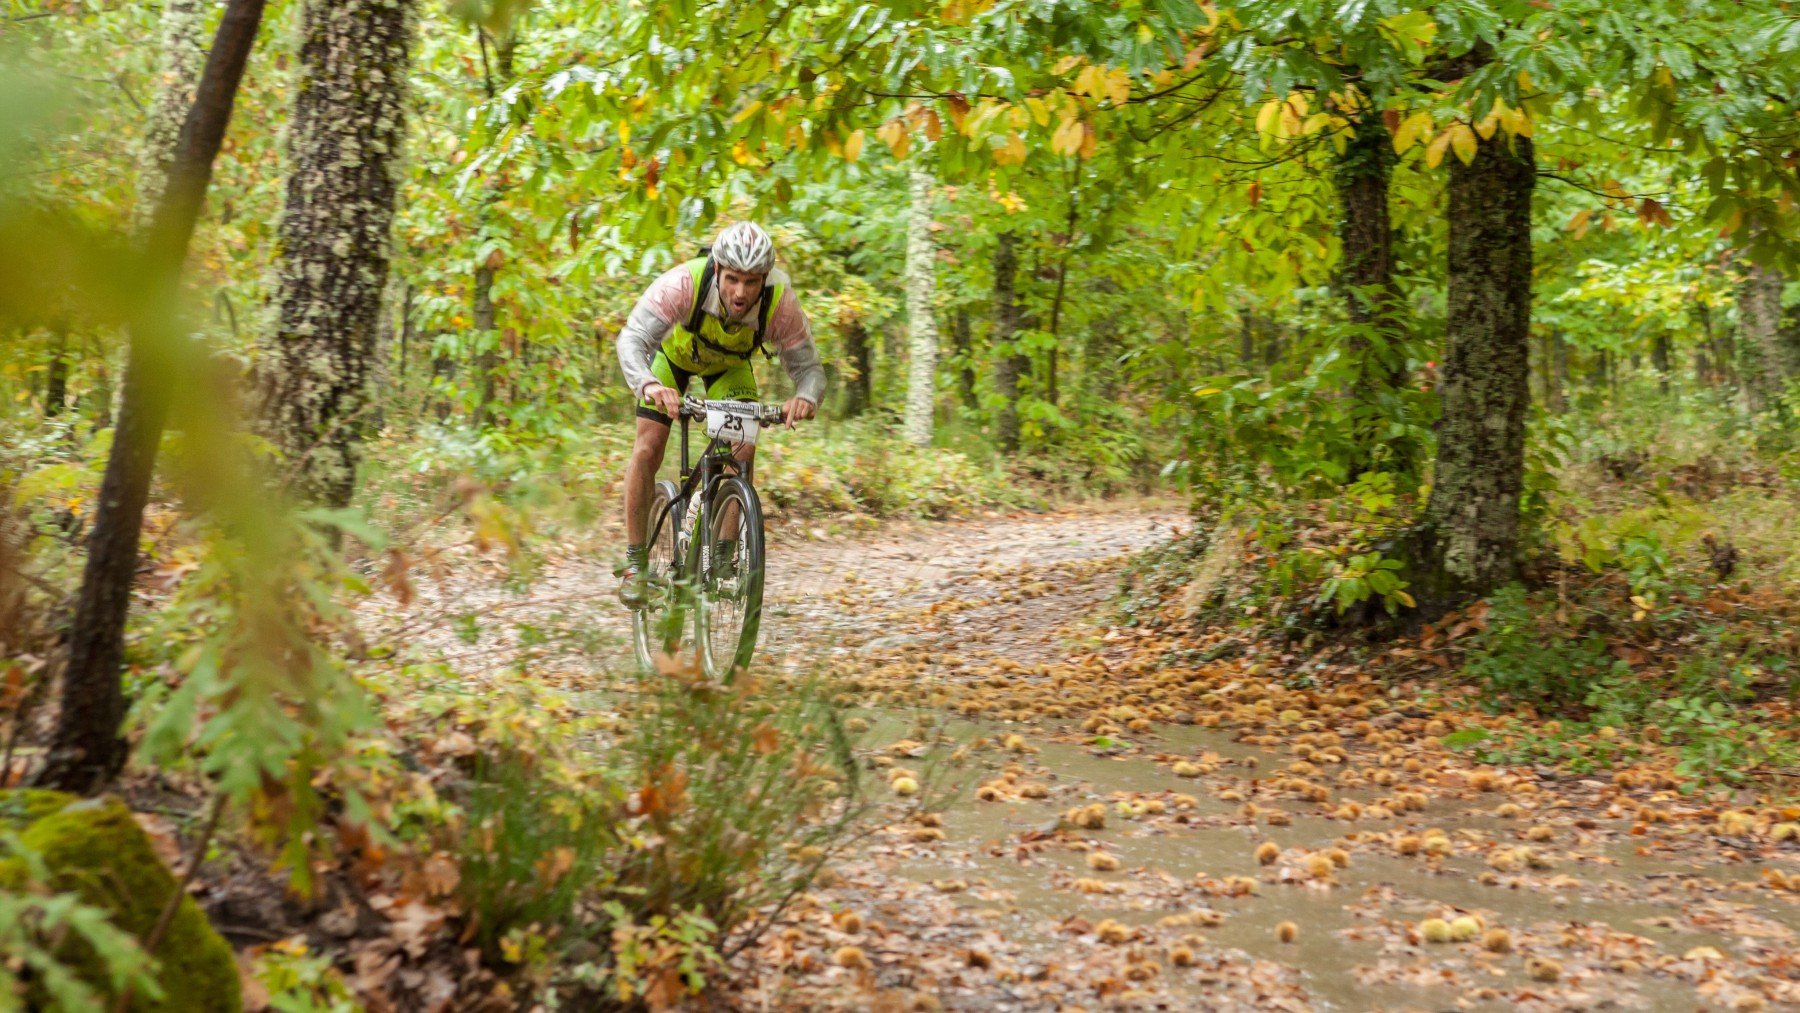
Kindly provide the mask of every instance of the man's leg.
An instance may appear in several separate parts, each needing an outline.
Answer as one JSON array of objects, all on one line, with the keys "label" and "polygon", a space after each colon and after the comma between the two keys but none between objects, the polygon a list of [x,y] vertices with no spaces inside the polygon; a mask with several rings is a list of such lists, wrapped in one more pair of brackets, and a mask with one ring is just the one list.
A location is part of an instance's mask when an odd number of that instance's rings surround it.
[{"label": "man's leg", "polygon": [[647,538],[648,514],[656,476],[662,462],[670,432],[670,424],[641,416],[636,419],[636,431],[633,449],[626,470],[625,495],[626,528],[628,547],[644,547]]},{"label": "man's leg", "polygon": [[[621,571],[620,598],[627,606],[637,607],[645,603],[647,594],[647,530],[655,480],[662,461],[672,422],[650,402],[640,402],[637,412],[634,446],[626,468],[624,500],[627,541],[625,566]],[[679,391],[685,387],[686,374],[678,375],[660,352],[652,362],[652,373],[662,383]]]}]

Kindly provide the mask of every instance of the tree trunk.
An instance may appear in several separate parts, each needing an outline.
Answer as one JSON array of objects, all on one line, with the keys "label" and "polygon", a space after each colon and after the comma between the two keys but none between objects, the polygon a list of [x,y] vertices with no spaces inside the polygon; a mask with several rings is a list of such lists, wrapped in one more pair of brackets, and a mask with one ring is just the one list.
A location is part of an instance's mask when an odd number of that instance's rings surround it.
[{"label": "tree trunk", "polygon": [[843,384],[844,396],[844,413],[846,417],[855,417],[865,412],[871,403],[873,362],[872,357],[872,344],[866,325],[862,319],[858,318],[851,321],[845,330],[845,342],[847,357],[854,374]]},{"label": "tree trunk", "polygon": [[909,368],[904,430],[907,441],[918,446],[930,445],[932,436],[935,402],[935,373],[938,354],[938,334],[934,314],[936,253],[930,230],[933,219],[933,180],[928,172],[914,168],[910,173],[910,202],[905,270],[909,329]]},{"label": "tree trunk", "polygon": [[997,236],[993,267],[994,318],[992,336],[998,358],[994,365],[996,390],[1000,400],[996,423],[996,439],[1001,450],[1010,453],[1018,450],[1020,442],[1020,429],[1018,411],[1018,389],[1021,376],[1028,365],[1027,358],[1005,347],[1013,341],[1019,328],[1020,315],[1015,292],[1017,269],[1016,234],[1004,231]]},{"label": "tree trunk", "polygon": [[1239,352],[1239,364],[1247,370],[1254,368],[1256,356],[1255,336],[1252,312],[1247,308],[1241,308],[1239,312],[1240,331]]},{"label": "tree trunk", "polygon": [[58,325],[52,339],[51,351],[47,367],[43,409],[46,417],[54,418],[61,415],[66,406],[68,367],[68,337],[66,328]]},{"label": "tree trunk", "polygon": [[1561,414],[1567,410],[1567,390],[1569,382],[1569,359],[1570,349],[1562,331],[1558,328],[1553,328],[1549,333],[1550,349],[1550,386],[1548,403],[1551,411],[1556,414]]},{"label": "tree trunk", "polygon": [[413,313],[414,287],[409,283],[404,289],[398,312],[399,316],[399,325],[397,329],[397,352],[396,379],[404,382],[408,372],[409,358],[415,332],[415,318]]},{"label": "tree trunk", "polygon": [[976,376],[973,364],[973,350],[970,315],[968,309],[958,309],[953,317],[952,328],[952,339],[954,353],[962,364],[958,373],[958,385],[961,402],[966,408],[973,409],[977,407],[975,384]]},{"label": "tree trunk", "polygon": [[[126,709],[120,678],[125,623],[138,562],[138,545],[156,454],[183,358],[192,355],[175,320],[150,317],[133,325],[118,422],[97,502],[84,571],[69,632],[70,652],[61,690],[60,708],[46,765],[38,778],[39,785],[83,793],[96,792],[122,768],[128,751],[118,732]],[[237,92],[263,14],[264,0],[229,0],[168,166],[165,184],[143,242],[144,268],[160,298],[151,304],[171,307],[179,302],[181,272]]]},{"label": "tree trunk", "polygon": [[1532,267],[1531,200],[1536,168],[1530,139],[1497,137],[1480,143],[1470,165],[1451,159],[1447,211],[1449,221],[1447,346],[1442,377],[1442,414],[1434,481],[1426,511],[1435,551],[1423,591],[1432,599],[1428,609],[1446,608],[1487,593],[1516,577],[1520,501],[1528,388]]},{"label": "tree trunk", "polygon": [[476,269],[472,294],[472,310],[473,324],[481,350],[477,356],[478,396],[473,419],[474,428],[479,430],[487,424],[489,406],[493,399],[495,387],[495,376],[499,363],[497,323],[495,310],[491,295],[495,269],[485,262]]},{"label": "tree trunk", "polygon": [[94,365],[89,396],[85,399],[85,404],[91,411],[96,429],[109,427],[112,423],[113,413],[113,392],[114,364],[105,343],[95,338],[89,346],[87,359]]},{"label": "tree trunk", "polygon": [[1710,304],[1698,300],[1695,305],[1695,311],[1702,329],[1703,345],[1707,353],[1709,368],[1706,380],[1709,384],[1715,385],[1730,382],[1730,356],[1722,335],[1715,332]]},{"label": "tree trunk", "polygon": [[[434,352],[431,369],[432,387],[436,389],[440,380],[447,384],[456,377],[456,362],[450,355]],[[451,410],[451,403],[447,397],[438,397],[434,404],[437,421],[441,423],[447,421]],[[433,337],[433,346],[442,334]]]},{"label": "tree trunk", "polygon": [[1659,331],[1653,339],[1652,354],[1652,365],[1658,376],[1659,392],[1665,396],[1669,394],[1671,389],[1672,353],[1669,334],[1665,331]]},{"label": "tree trunk", "polygon": [[[501,360],[496,310],[492,300],[492,290],[496,270],[503,260],[496,251],[485,256],[476,268],[472,290],[472,313],[481,348],[476,360],[478,391],[472,425],[478,430],[487,424],[496,386],[496,373]],[[509,31],[495,46],[495,57],[491,68],[488,61],[488,38],[485,29],[478,29],[478,46],[482,60],[484,92],[491,101],[512,78],[518,39],[517,32]],[[492,208],[502,195],[499,179],[490,175],[485,181],[477,232],[478,237],[483,237],[493,217]]]},{"label": "tree trunk", "polygon": [[1075,230],[1078,218],[1080,191],[1074,185],[1075,176],[1072,170],[1069,201],[1064,236],[1064,248],[1057,272],[1057,282],[1052,302],[1049,331],[1052,338],[1059,339],[1049,347],[1046,357],[1046,399],[1052,406],[1059,402],[1060,325],[1071,259],[1075,245]]},{"label": "tree trunk", "polygon": [[[1342,257],[1335,283],[1351,323],[1357,326],[1348,340],[1348,351],[1359,369],[1351,394],[1358,409],[1355,440],[1359,459],[1352,464],[1352,477],[1372,467],[1386,426],[1382,405],[1405,380],[1405,361],[1398,320],[1400,300],[1394,277],[1394,261],[1388,197],[1391,173],[1395,160],[1391,136],[1378,110],[1370,109],[1356,119],[1354,135],[1337,164],[1334,180],[1340,203],[1338,230]],[[1409,472],[1414,466],[1410,451],[1392,464]],[[1390,454],[1399,448],[1389,443]]]},{"label": "tree trunk", "polygon": [[1784,376],[1784,357],[1779,340],[1783,279],[1779,271],[1759,264],[1748,263],[1737,291],[1741,340],[1739,349],[1744,358],[1744,388],[1750,409],[1757,411],[1767,408],[1779,392]]},{"label": "tree trunk", "polygon": [[290,462],[295,490],[306,500],[343,508],[353,496],[360,441],[359,417],[367,406],[369,381],[380,345],[384,288],[388,279],[397,176],[405,134],[406,76],[413,15],[412,0],[309,0],[304,10],[300,54],[302,72],[290,132],[290,172],[280,230],[276,327],[263,342],[257,376],[262,431]]},{"label": "tree trunk", "polygon": [[[158,25],[157,58],[151,104],[145,115],[145,128],[136,156],[138,174],[133,209],[133,231],[142,243],[167,186],[170,163],[194,97],[206,54],[204,32],[207,0],[164,0]],[[123,345],[110,351],[104,348],[94,395],[97,427],[109,426],[120,411],[121,385],[115,386],[113,378],[124,374],[129,350]]]},{"label": "tree trunk", "polygon": [[1262,328],[1265,340],[1263,352],[1265,366],[1272,372],[1282,360],[1285,351],[1281,326],[1278,321],[1271,318],[1264,318]]},{"label": "tree trunk", "polygon": [[160,34],[154,93],[146,116],[145,129],[138,157],[138,176],[134,209],[134,224],[140,234],[148,229],[167,185],[169,164],[193,99],[205,54],[203,32],[207,0],[164,0],[159,23]]}]

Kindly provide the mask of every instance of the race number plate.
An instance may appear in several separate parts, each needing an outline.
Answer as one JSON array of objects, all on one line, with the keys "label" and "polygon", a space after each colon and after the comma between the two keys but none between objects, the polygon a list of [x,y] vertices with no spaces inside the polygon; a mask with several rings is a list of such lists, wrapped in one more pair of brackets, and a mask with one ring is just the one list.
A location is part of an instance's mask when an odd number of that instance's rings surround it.
[{"label": "race number plate", "polygon": [[709,437],[716,437],[726,442],[744,444],[756,444],[759,431],[759,406],[752,402],[708,401],[706,407],[706,431]]}]

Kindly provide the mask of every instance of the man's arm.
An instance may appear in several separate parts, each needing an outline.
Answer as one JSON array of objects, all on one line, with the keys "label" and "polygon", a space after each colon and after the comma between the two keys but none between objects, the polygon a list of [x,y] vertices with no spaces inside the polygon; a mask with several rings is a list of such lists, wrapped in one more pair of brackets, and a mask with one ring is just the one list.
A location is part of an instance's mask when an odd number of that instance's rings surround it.
[{"label": "man's arm", "polygon": [[826,375],[810,332],[810,325],[790,284],[771,313],[768,329],[770,339],[778,350],[782,364],[795,386],[795,398],[806,402],[815,407],[821,403],[826,387]]},{"label": "man's arm", "polygon": [[651,365],[658,350],[679,319],[684,319],[690,310],[693,297],[692,275],[685,267],[678,265],[661,275],[653,282],[636,303],[617,339],[617,350],[623,375],[634,396],[641,399],[645,396],[645,387],[658,382],[651,372]]},{"label": "man's arm", "polygon": [[647,296],[634,307],[617,339],[617,350],[622,371],[626,382],[635,397],[643,398],[645,386],[658,382],[651,372],[651,364],[662,343],[674,325],[658,316],[655,310],[646,304]]}]

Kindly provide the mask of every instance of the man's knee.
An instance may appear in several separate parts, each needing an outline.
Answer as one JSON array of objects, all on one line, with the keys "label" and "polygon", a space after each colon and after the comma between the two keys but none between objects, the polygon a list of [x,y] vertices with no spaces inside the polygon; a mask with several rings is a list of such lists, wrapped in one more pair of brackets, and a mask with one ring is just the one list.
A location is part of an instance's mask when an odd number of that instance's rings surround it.
[{"label": "man's knee", "polygon": [[640,432],[635,440],[631,455],[631,462],[634,467],[647,467],[653,472],[660,467],[666,449],[667,433],[653,434]]}]

